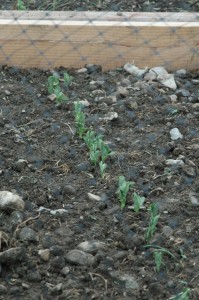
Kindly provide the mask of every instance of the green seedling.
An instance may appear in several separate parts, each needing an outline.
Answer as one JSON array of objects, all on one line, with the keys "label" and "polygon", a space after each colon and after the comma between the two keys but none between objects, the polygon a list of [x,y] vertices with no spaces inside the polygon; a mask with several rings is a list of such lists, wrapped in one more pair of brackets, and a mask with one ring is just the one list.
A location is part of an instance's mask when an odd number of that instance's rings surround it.
[{"label": "green seedling", "polygon": [[22,11],[27,9],[26,8],[26,7],[23,0],[18,0],[17,3],[17,9]]},{"label": "green seedling", "polygon": [[[56,98],[56,103],[59,104],[63,102],[68,100],[68,99],[61,90],[60,83],[58,76],[57,77],[54,73],[52,76],[49,76],[48,81],[48,92],[51,94],[55,94]],[[68,73],[67,75],[69,76]]]},{"label": "green seedling", "polygon": [[99,164],[100,169],[100,173],[103,180],[105,177],[105,169],[107,168],[107,164],[102,162],[101,160]]},{"label": "green seedling", "polygon": [[99,140],[99,146],[101,153],[101,158],[103,163],[107,158],[107,157],[112,155],[115,153],[113,152],[112,152],[108,145],[107,145],[101,140]]},{"label": "green seedling", "polygon": [[190,290],[190,288],[185,288],[182,292],[170,298],[172,300],[189,300]]},{"label": "green seedling", "polygon": [[103,136],[101,134],[95,135],[95,132],[93,131],[87,131],[87,132],[83,139],[84,139],[85,142],[88,148],[91,149],[93,145],[93,144],[97,144],[97,148],[99,144],[99,142],[102,138]]},{"label": "green seedling", "polygon": [[67,86],[68,87],[71,83],[73,79],[72,75],[71,77],[66,71],[64,74],[64,82],[65,86]]},{"label": "green seedling", "polygon": [[158,215],[158,210],[157,205],[158,204],[154,203],[150,205],[150,222],[148,228],[147,227],[145,238],[147,243],[149,243],[149,242],[153,236],[156,230],[156,226],[159,219],[160,215]]},{"label": "green seedling", "polygon": [[96,167],[98,160],[99,162],[100,155],[100,151],[98,150],[98,146],[96,142],[95,145],[94,143],[90,149],[90,160]]},{"label": "green seedling", "polygon": [[163,252],[161,251],[156,251],[154,252],[154,256],[156,267],[156,271],[159,272],[163,263],[162,261],[163,259]]},{"label": "green seedling", "polygon": [[134,192],[133,197],[134,202],[134,206],[133,208],[135,212],[139,212],[140,208],[143,206],[145,199],[145,197],[143,197],[139,196],[136,192]]},{"label": "green seedling", "polygon": [[121,207],[122,210],[126,205],[126,198],[129,190],[134,184],[135,183],[126,181],[125,177],[123,176],[119,176],[119,187],[117,192],[119,195],[119,199]]},{"label": "green seedling", "polygon": [[83,105],[79,102],[75,102],[74,104],[75,114],[75,120],[76,124],[77,132],[80,138],[83,138],[83,136],[86,130],[85,125],[85,116],[83,112],[82,113],[82,109]]},{"label": "green seedling", "polygon": [[158,252],[161,252],[168,255],[174,259],[175,261],[179,262],[179,261],[175,255],[170,252],[170,251],[165,248],[161,247],[157,245],[149,244],[150,245],[145,245],[144,248],[153,248],[158,250]]}]

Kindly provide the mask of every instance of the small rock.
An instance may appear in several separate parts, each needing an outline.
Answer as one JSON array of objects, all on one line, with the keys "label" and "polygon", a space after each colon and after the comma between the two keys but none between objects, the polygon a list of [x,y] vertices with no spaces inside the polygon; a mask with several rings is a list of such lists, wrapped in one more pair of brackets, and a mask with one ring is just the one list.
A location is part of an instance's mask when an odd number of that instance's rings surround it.
[{"label": "small rock", "polygon": [[14,210],[24,211],[24,202],[20,196],[8,191],[0,191],[0,210],[1,210],[5,211],[10,212]]},{"label": "small rock", "polygon": [[88,74],[93,74],[98,73],[102,71],[102,69],[101,65],[89,64],[86,65],[86,66]]},{"label": "small rock", "polygon": [[36,235],[36,232],[32,229],[28,227],[23,227],[19,234],[20,241],[21,240],[32,242],[38,242],[39,239],[38,238]]},{"label": "small rock", "polygon": [[18,211],[15,211],[11,213],[10,220],[11,224],[15,226],[23,222],[24,218],[24,214],[22,212]]},{"label": "small rock", "polygon": [[68,214],[68,210],[64,209],[56,209],[54,210],[50,210],[50,214],[53,215],[60,214],[61,215]]},{"label": "small rock", "polygon": [[75,195],[76,193],[76,189],[71,185],[65,185],[62,190],[62,193],[64,196],[69,195]]},{"label": "small rock", "polygon": [[165,86],[173,90],[176,90],[177,86],[174,79],[174,75],[173,74],[169,74],[164,67],[156,67],[149,70],[150,73],[154,73],[156,75],[156,79]]},{"label": "small rock", "polygon": [[43,249],[42,251],[42,249],[38,251],[39,256],[40,256],[43,261],[48,261],[50,256],[50,250],[48,249]]},{"label": "small rock", "polygon": [[89,253],[93,253],[99,250],[107,250],[107,245],[103,242],[96,241],[92,240],[94,241],[86,241],[81,243],[76,247],[81,250]]},{"label": "small rock", "polygon": [[145,69],[140,69],[134,65],[130,64],[131,63],[127,63],[124,65],[124,69],[126,72],[135,76],[141,76],[145,74],[147,70]]},{"label": "small rock", "polygon": [[48,95],[47,99],[53,102],[56,100],[57,96],[55,94],[51,94],[49,95]]},{"label": "small rock", "polygon": [[133,276],[127,274],[123,274],[117,271],[113,271],[109,272],[110,276],[114,279],[123,283],[124,284],[126,289],[139,289],[139,286],[137,282]]},{"label": "small rock", "polygon": [[177,101],[177,97],[174,93],[173,95],[170,95],[169,98],[170,98],[172,103],[175,103]]},{"label": "small rock", "polygon": [[177,91],[175,92],[178,97],[189,97],[190,96],[190,92],[188,90],[182,89],[177,89],[179,90],[175,90]]},{"label": "small rock", "polygon": [[118,119],[118,113],[116,112],[108,112],[103,119],[106,120],[112,121],[113,120]]},{"label": "small rock", "polygon": [[177,160],[173,159],[167,159],[166,161],[166,165],[182,166],[184,165],[184,161],[180,159],[175,159]]},{"label": "small rock", "polygon": [[199,109],[199,103],[193,103],[192,106],[194,109]]},{"label": "small rock", "polygon": [[182,139],[183,137],[183,136],[180,132],[178,128],[174,128],[170,130],[170,135],[172,140]]},{"label": "small rock", "polygon": [[101,197],[97,195],[91,194],[93,193],[88,193],[88,197],[90,200],[101,201]]},{"label": "small rock", "polygon": [[62,292],[63,285],[64,284],[60,283],[58,284],[54,286],[53,286],[49,284],[48,285],[48,289],[51,295],[55,295],[60,294],[61,290]]},{"label": "small rock", "polygon": [[29,285],[26,283],[22,283],[22,287],[25,289],[30,289],[30,285]]},{"label": "small rock", "polygon": [[2,284],[0,284],[0,295],[6,294],[8,290],[7,290],[6,286],[5,286]]},{"label": "small rock", "polygon": [[93,255],[89,254],[90,253],[86,253],[83,251],[74,249],[74,250],[69,251],[66,255],[66,260],[71,263],[79,265],[84,265],[89,266],[93,265],[95,260]]},{"label": "small rock", "polygon": [[199,206],[199,198],[194,192],[190,192],[189,194],[190,202],[193,204],[191,205],[198,206]]},{"label": "small rock", "polygon": [[117,88],[117,93],[121,96],[125,97],[129,95],[129,91],[127,87],[119,86]]},{"label": "small rock", "polygon": [[179,77],[184,77],[187,73],[185,69],[180,69],[176,71],[176,75]]},{"label": "small rock", "polygon": [[32,271],[29,271],[27,275],[27,277],[28,281],[35,282],[41,282],[42,278],[40,273],[36,270]]},{"label": "small rock", "polygon": [[[81,107],[89,107],[90,106],[90,102],[89,104],[88,100],[79,100],[81,101],[77,101],[83,106]],[[76,104],[76,101],[75,102]]]},{"label": "small rock", "polygon": [[75,72],[78,73],[80,74],[81,73],[87,73],[87,68],[82,68],[80,69],[79,69]]},{"label": "small rock", "polygon": [[12,167],[14,171],[15,169],[16,172],[20,172],[28,165],[28,161],[23,159],[19,159],[17,162],[16,161]]},{"label": "small rock", "polygon": [[25,252],[24,248],[20,247],[15,247],[17,248],[11,248],[2,252],[0,252],[0,263],[4,264],[8,264],[15,263],[18,261],[20,261],[24,260],[25,256]]},{"label": "small rock", "polygon": [[167,237],[172,236],[173,232],[173,229],[172,228],[168,226],[164,226],[162,229],[163,234]]},{"label": "small rock", "polygon": [[189,166],[183,166],[183,168],[182,168],[185,174],[190,177],[195,177],[196,175],[195,169],[193,167]]},{"label": "small rock", "polygon": [[62,275],[66,276],[67,275],[68,275],[70,271],[69,267],[65,266],[67,267],[64,267],[61,271]]}]

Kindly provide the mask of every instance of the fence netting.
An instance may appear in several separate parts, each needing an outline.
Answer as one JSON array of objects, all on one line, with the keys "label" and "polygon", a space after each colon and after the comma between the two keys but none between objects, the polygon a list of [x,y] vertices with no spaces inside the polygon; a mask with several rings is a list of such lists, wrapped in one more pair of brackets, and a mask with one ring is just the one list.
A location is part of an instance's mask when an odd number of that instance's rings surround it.
[{"label": "fence netting", "polygon": [[123,12],[67,11],[52,12],[48,11],[2,11],[0,13],[0,64],[25,68],[32,67],[51,69],[61,66],[71,68],[79,68],[83,67],[87,64],[99,64],[105,69],[109,69],[119,67],[128,62],[133,63],[140,67],[163,65],[169,69],[187,68],[188,69],[197,69],[199,65],[198,61],[199,55],[198,33],[199,27],[199,13],[195,12],[177,12],[173,13],[153,12],[154,13],[146,12]]}]

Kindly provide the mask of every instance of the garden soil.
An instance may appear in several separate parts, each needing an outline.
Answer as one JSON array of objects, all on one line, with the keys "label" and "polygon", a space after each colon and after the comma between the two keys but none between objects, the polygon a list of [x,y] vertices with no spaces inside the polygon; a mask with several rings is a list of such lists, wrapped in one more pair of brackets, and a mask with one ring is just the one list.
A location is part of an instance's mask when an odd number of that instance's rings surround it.
[{"label": "garden soil", "polygon": [[[4,207],[1,201],[0,224],[0,299],[13,300],[47,300],[85,299],[140,300],[199,299],[198,251],[199,247],[199,185],[198,172],[199,150],[199,72],[190,73],[185,70],[176,70],[174,78],[177,85],[176,89],[168,88],[157,80],[145,74],[138,77],[127,73],[123,67],[102,73],[100,66],[91,65],[81,71],[64,69],[55,70],[54,74],[59,77],[61,88],[68,100],[62,103],[57,103],[55,97],[48,93],[48,79],[52,72],[33,69],[29,70],[22,70],[12,67],[2,66],[0,70],[0,191],[6,191],[18,196],[18,206]],[[85,129],[102,135],[103,142],[114,152],[106,160],[107,167],[103,178],[100,173],[99,165],[94,165],[90,160],[90,153],[84,139],[79,136],[75,120],[74,101],[84,101],[82,111],[85,117]],[[93,7],[99,10],[125,10],[152,11],[156,8],[169,11],[198,10],[198,2],[182,1],[168,2],[158,1],[154,2],[128,1],[104,1]],[[118,192],[118,181],[120,175],[133,184],[127,194],[125,206],[122,210]],[[93,9],[91,2],[67,1],[58,4],[57,9]],[[150,223],[150,214],[151,204],[157,204],[158,221],[150,240],[145,240]],[[134,193],[146,199],[138,212],[134,211]],[[31,1],[32,9],[42,8],[53,9],[48,2]],[[12,1],[0,1],[1,9],[13,9]],[[64,73],[68,73],[73,79],[69,85],[64,84]],[[178,138],[174,139],[170,131],[177,127]],[[162,255],[162,264],[158,267],[157,255]]]},{"label": "garden soil", "polygon": [[[25,208],[20,211],[14,209],[0,212],[1,231],[1,272],[0,299],[162,299],[168,299],[189,287],[192,299],[199,299],[198,250],[198,199],[199,195],[198,168],[199,150],[198,121],[199,107],[198,95],[199,73],[189,74],[182,70],[174,74],[178,88],[174,91],[155,81],[147,81],[143,76],[138,78],[125,72],[122,68],[103,73],[98,66],[89,66],[84,73],[59,69],[56,74],[60,76],[60,86],[69,100],[58,105],[48,93],[47,84],[48,77],[53,73],[34,70],[25,71],[14,68],[2,67],[0,74],[1,87],[0,92],[1,113],[0,117],[1,137],[0,155],[1,189],[19,195],[25,203]],[[83,139],[79,137],[75,121],[74,101],[84,101],[85,128],[103,136],[103,140],[114,153],[106,159],[105,178],[101,177],[99,167],[92,164],[89,157],[89,150]],[[126,199],[126,206],[121,210],[118,192],[118,176],[125,176],[126,181],[133,182]],[[157,204],[159,219],[149,245],[145,238],[150,221],[150,206],[153,202]],[[146,198],[140,212],[134,212],[133,192]],[[160,246],[163,255],[162,264],[158,272],[153,255]],[[63,76],[66,71],[74,78],[69,86],[64,87]],[[181,135],[177,140],[172,140],[170,130],[177,127]]]}]

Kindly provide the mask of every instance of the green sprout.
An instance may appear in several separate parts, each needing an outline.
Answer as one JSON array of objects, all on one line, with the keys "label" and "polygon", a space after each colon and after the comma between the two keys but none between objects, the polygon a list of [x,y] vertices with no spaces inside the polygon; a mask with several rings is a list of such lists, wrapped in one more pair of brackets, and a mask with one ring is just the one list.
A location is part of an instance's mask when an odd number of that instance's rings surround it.
[{"label": "green sprout", "polygon": [[133,208],[135,212],[139,212],[140,208],[142,207],[145,200],[145,197],[143,197],[139,196],[136,192],[134,192],[133,197],[134,202],[134,206]]},{"label": "green sprout", "polygon": [[101,140],[99,140],[99,146],[101,153],[101,158],[103,163],[107,158],[107,157],[112,155],[115,153],[111,151],[108,145],[107,145]]},{"label": "green sprout", "polygon": [[150,205],[150,214],[151,214],[150,218],[150,222],[146,232],[145,238],[147,243],[149,243],[149,242],[153,236],[156,230],[156,226],[159,219],[160,215],[157,214],[158,210],[157,205],[158,204],[154,203]]},{"label": "green sprout", "polygon": [[94,143],[90,149],[90,159],[92,163],[96,166],[98,161],[99,161],[100,153],[99,149],[98,151],[98,147],[97,143]]},{"label": "green sprout", "polygon": [[94,131],[87,131],[87,132],[84,137],[85,138],[83,138],[88,148],[91,149],[93,145],[93,144],[97,144],[97,148],[99,144],[99,140],[101,140],[103,136],[100,134],[96,135]]},{"label": "green sprout", "polygon": [[[53,94],[55,94],[56,98],[56,103],[59,104],[68,100],[68,97],[64,95],[64,94],[61,90],[59,78],[54,74],[51,76],[49,76],[48,81],[48,93]],[[65,74],[70,77],[67,73],[64,73],[64,76],[66,76]],[[65,83],[65,78],[64,81]]]},{"label": "green sprout", "polygon": [[102,162],[104,161],[100,161],[99,165],[100,169],[100,173],[103,180],[105,177],[105,169],[107,168],[107,164],[105,163]]},{"label": "green sprout", "polygon": [[64,74],[64,82],[67,87],[70,85],[73,79],[72,75],[71,77],[66,71]]},{"label": "green sprout", "polygon": [[156,267],[156,271],[159,272],[163,263],[162,261],[163,259],[163,252],[161,251],[156,251],[154,252],[154,256]]},{"label": "green sprout", "polygon": [[119,199],[121,207],[122,210],[126,205],[126,198],[129,190],[134,184],[135,183],[126,181],[125,177],[123,176],[119,176],[119,187],[117,191],[117,192],[119,195]]},{"label": "green sprout", "polygon": [[80,138],[83,138],[83,136],[86,130],[85,125],[85,116],[83,112],[82,113],[82,109],[83,105],[79,102],[75,102],[74,104],[75,114],[75,120],[76,124],[77,132]]},{"label": "green sprout", "polygon": [[17,3],[17,9],[21,11],[26,10],[26,7],[23,0],[18,0]]},{"label": "green sprout", "polygon": [[170,298],[172,300],[189,300],[190,290],[190,288],[184,288],[184,290],[176,295]]}]

